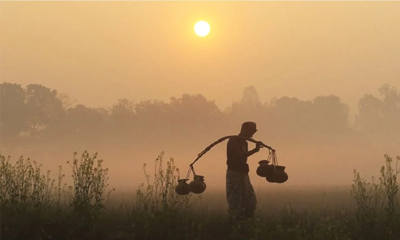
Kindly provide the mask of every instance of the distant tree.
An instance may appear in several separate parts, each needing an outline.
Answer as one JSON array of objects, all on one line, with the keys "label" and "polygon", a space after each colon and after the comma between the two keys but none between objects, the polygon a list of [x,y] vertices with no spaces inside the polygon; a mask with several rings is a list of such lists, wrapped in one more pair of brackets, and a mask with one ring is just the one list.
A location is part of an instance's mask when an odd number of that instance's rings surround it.
[{"label": "distant tree", "polygon": [[261,122],[263,125],[259,126],[267,130],[270,134],[284,142],[290,141],[300,143],[306,139],[310,140],[312,139],[316,140],[323,134],[330,133],[334,133],[338,131],[343,131],[347,130],[348,107],[340,101],[339,97],[333,96],[321,96],[317,97],[311,101],[303,101],[293,97],[274,98],[266,108],[266,113]]},{"label": "distant tree", "polygon": [[142,101],[138,103],[134,106],[136,121],[135,130],[137,137],[144,137],[152,134],[159,134],[165,131],[165,127],[169,121],[167,118],[168,104],[157,100],[153,101],[147,100],[146,101]]},{"label": "distant tree", "polygon": [[356,121],[357,126],[361,128],[363,131],[370,132],[394,133],[396,134],[400,133],[400,94],[396,88],[392,87],[385,83],[379,90],[382,99],[380,99],[370,94],[363,95],[365,96],[359,100],[359,109]]},{"label": "distant tree", "polygon": [[26,89],[26,100],[25,105],[27,110],[28,120],[29,132],[32,137],[38,135],[46,129],[50,131],[53,123],[60,120],[65,112],[62,101],[58,97],[57,90],[52,90],[48,88],[41,85],[35,84],[29,84]]},{"label": "distant tree", "polygon": [[64,131],[66,135],[74,139],[80,139],[84,140],[90,139],[94,139],[107,133],[107,127],[108,111],[103,108],[89,108],[81,104],[79,104],[73,108],[68,109],[65,116],[64,123]]},{"label": "distant tree", "polygon": [[233,103],[228,111],[228,114],[233,116],[234,118],[238,120],[238,122],[243,121],[252,120],[256,121],[260,119],[264,111],[263,107],[259,98],[259,96],[256,90],[253,86],[250,86],[245,88],[243,92],[243,96],[240,102],[235,102]]},{"label": "distant tree", "polygon": [[248,86],[250,87],[246,87],[243,92],[243,97],[240,103],[243,105],[248,106],[246,107],[257,109],[261,107],[261,103],[259,97],[259,96],[256,90],[253,86]]},{"label": "distant tree", "polygon": [[278,99],[272,99],[271,103],[268,107],[268,114],[266,117],[271,126],[273,126],[281,131],[293,131],[296,129],[309,129],[312,125],[311,121],[312,117],[311,118],[312,105],[311,101],[301,101],[296,98],[282,97]]},{"label": "distant tree", "polygon": [[400,125],[400,94],[395,87],[393,87],[387,84],[385,84],[379,89],[382,99],[382,113],[384,117],[385,121],[385,125],[390,127],[391,128],[399,129]]},{"label": "distant tree", "polygon": [[134,109],[135,107],[133,102],[127,99],[118,99],[118,103],[113,105],[110,111],[110,116],[112,131],[120,133],[121,131],[128,132],[127,129],[131,129],[134,125],[135,111]]},{"label": "distant tree", "polygon": [[219,123],[221,123],[222,113],[216,105],[214,101],[209,101],[203,96],[198,94],[196,95],[184,94],[179,98],[171,98],[171,102],[168,106],[168,115],[172,125],[175,132],[180,128],[182,132],[186,131],[187,133],[191,132],[192,134],[197,133],[203,133],[204,135],[204,130],[212,128],[213,129],[217,129],[220,127]]},{"label": "distant tree", "polygon": [[313,102],[313,108],[311,114],[312,119],[311,120],[313,125],[317,130],[332,131],[344,130],[348,129],[348,125],[349,109],[347,105],[341,102],[340,98],[336,96],[333,95],[329,96],[319,96],[313,99],[312,104]]},{"label": "distant tree", "polygon": [[77,101],[73,98],[65,94],[59,93],[57,94],[57,98],[61,101],[63,109],[66,109],[71,108],[75,106]]},{"label": "distant tree", "polygon": [[384,116],[382,110],[382,108],[383,102],[379,99],[370,94],[365,94],[364,97],[359,100],[358,108],[358,114],[356,122],[356,124],[364,130],[367,131],[374,131],[377,129],[382,129],[384,122]]},{"label": "distant tree", "polygon": [[27,131],[28,126],[28,122],[27,109],[25,105],[26,98],[24,89],[18,84],[2,83],[0,86],[0,124],[1,142],[7,141],[11,138],[18,137],[21,132]]},{"label": "distant tree", "polygon": [[221,118],[224,117],[222,113],[213,101],[208,101],[203,95],[196,95],[184,94],[179,98],[172,97],[170,103],[166,103],[158,101],[143,101],[135,105],[135,117],[136,135],[141,137],[163,139],[169,138],[172,136],[175,138],[183,138],[195,135],[203,135],[214,131],[210,131],[210,129],[218,129],[222,124]]},{"label": "distant tree", "polygon": [[216,117],[220,114],[220,110],[216,105],[214,101],[208,101],[204,96],[197,94],[198,95],[183,94],[181,98],[176,98],[172,97],[169,106],[169,111],[171,111],[173,117],[178,120],[185,120],[188,124],[193,123],[199,123],[203,124],[206,122],[212,121],[214,117]]},{"label": "distant tree", "polygon": [[134,103],[131,101],[127,99],[118,99],[118,103],[113,105],[113,106],[111,109],[111,116],[115,116],[117,118],[124,118],[131,117],[132,114],[134,114]]}]

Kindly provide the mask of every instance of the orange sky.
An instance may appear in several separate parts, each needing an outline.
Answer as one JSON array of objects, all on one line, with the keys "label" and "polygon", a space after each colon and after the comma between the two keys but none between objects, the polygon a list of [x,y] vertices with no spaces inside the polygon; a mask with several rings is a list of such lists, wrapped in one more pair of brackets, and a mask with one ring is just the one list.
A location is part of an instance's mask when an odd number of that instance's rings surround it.
[{"label": "orange sky", "polygon": [[[135,100],[156,99],[167,101],[172,96],[178,97],[184,93],[199,93],[216,102],[222,109],[232,102],[240,99],[244,88],[250,85],[255,86],[263,102],[268,101],[273,97],[288,96],[310,99],[318,95],[336,94],[352,107],[356,106],[358,99],[365,93],[378,94],[378,88],[386,82],[400,89],[400,2],[1,2],[0,43],[0,81],[23,84],[38,83],[57,90],[74,98],[77,102],[93,107],[109,107],[120,98]],[[203,39],[193,33],[193,24],[199,20],[207,20],[211,26],[211,34]]]}]

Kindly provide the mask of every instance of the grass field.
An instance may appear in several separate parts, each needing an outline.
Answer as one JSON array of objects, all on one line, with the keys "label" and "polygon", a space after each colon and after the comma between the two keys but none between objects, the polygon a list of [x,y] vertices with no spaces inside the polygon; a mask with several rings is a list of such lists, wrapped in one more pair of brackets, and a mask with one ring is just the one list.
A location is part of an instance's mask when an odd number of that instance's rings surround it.
[{"label": "grass field", "polygon": [[81,156],[75,155],[75,160],[69,163],[72,173],[72,186],[64,185],[65,177],[60,169],[58,178],[52,179],[49,172],[43,172],[42,166],[23,158],[15,160],[1,156],[1,239],[165,239],[329,239],[371,239],[400,240],[400,218],[398,180],[400,158],[393,159],[385,155],[380,178],[375,180],[364,180],[355,170],[353,183],[339,187],[287,187],[283,185],[272,187],[267,191],[257,191],[258,205],[255,218],[232,225],[228,224],[227,206],[224,191],[208,190],[200,195],[179,196],[174,191],[177,181],[177,170],[172,159],[166,161],[161,153],[153,166],[145,167],[144,183],[131,192],[114,191],[108,184],[108,169],[103,167],[103,161],[85,151]]}]

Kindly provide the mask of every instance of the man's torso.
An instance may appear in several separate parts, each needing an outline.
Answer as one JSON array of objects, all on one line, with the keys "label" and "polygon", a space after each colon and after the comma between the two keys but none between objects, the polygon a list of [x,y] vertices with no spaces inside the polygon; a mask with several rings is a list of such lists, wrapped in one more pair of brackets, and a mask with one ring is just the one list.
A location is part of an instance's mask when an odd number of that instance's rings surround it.
[{"label": "man's torso", "polygon": [[248,173],[249,171],[249,167],[247,163],[247,158],[246,154],[248,151],[248,144],[246,140],[242,138],[238,137],[234,137],[230,139],[229,140],[227,146],[227,161],[228,169],[232,171],[239,172]]}]

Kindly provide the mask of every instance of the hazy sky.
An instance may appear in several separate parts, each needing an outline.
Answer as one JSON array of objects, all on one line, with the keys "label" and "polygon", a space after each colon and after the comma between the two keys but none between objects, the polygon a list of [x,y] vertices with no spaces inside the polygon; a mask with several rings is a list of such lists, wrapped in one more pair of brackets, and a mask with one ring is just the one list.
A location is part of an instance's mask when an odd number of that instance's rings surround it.
[{"label": "hazy sky", "polygon": [[[353,107],[364,93],[378,94],[377,89],[386,82],[400,89],[400,2],[1,2],[0,49],[1,63],[0,67],[1,81],[22,84],[38,83],[56,89],[91,107],[110,106],[120,98],[135,100],[156,99],[167,101],[172,96],[178,97],[185,93],[200,93],[224,108],[233,101],[240,100],[244,88],[250,85],[255,86],[263,102],[268,101],[273,97],[288,96],[310,99],[318,95],[336,94]],[[197,20],[207,20],[211,26],[211,33],[205,38],[196,37],[192,29]]]}]

